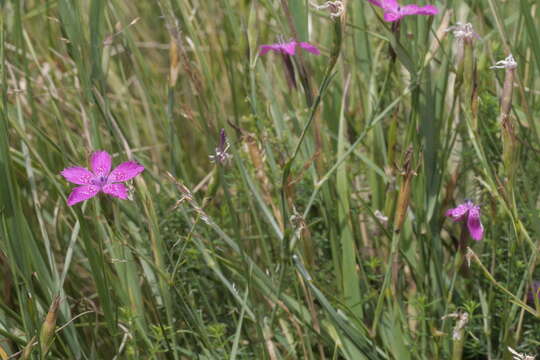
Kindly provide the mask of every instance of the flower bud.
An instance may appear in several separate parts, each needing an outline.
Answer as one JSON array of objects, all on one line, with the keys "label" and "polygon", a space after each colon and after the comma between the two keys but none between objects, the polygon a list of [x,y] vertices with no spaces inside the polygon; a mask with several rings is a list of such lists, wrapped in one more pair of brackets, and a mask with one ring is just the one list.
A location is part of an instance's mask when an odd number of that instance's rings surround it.
[{"label": "flower bud", "polygon": [[405,155],[403,169],[403,181],[400,188],[397,203],[395,215],[394,220],[394,230],[396,233],[400,231],[405,220],[408,208],[410,197],[412,183],[412,179],[415,173],[412,169],[412,156],[413,150],[411,145],[408,149]]},{"label": "flower bud", "polygon": [[508,179],[509,186],[512,188],[518,163],[517,159],[518,153],[518,147],[519,143],[517,139],[515,125],[510,113],[511,112],[513,87],[515,72],[517,65],[511,53],[505,60],[499,61],[490,69],[499,69],[503,68],[506,69],[504,83],[501,96],[500,105],[500,114],[499,119],[501,127],[501,134],[503,150],[503,162],[505,173]]}]

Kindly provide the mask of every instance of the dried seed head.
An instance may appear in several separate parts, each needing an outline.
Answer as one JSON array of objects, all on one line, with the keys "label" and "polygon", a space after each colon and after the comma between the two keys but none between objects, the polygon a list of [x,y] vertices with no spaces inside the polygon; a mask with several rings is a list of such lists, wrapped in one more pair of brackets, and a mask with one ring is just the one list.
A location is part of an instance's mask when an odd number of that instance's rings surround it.
[{"label": "dried seed head", "polygon": [[508,347],[508,349],[512,354],[513,355],[512,358],[514,360],[535,360],[536,357],[531,355],[529,355],[522,353],[517,352],[517,351],[510,347]]},{"label": "dried seed head", "polygon": [[506,59],[496,62],[495,65],[491,66],[490,69],[513,69],[517,68],[517,63],[514,58],[512,54],[510,54]]},{"label": "dried seed head", "polygon": [[453,340],[459,340],[463,337],[464,329],[469,320],[469,316],[467,312],[463,312],[459,311],[457,312],[451,313],[446,315],[441,318],[444,320],[449,318],[453,318],[457,319],[456,325],[455,326],[453,330]]},{"label": "dried seed head", "polygon": [[381,223],[386,225],[388,221],[388,217],[383,214],[380,210],[376,210],[374,213],[375,216]]},{"label": "dried seed head", "polygon": [[42,325],[39,338],[40,342],[41,352],[43,356],[47,353],[54,339],[57,318],[58,316],[58,310],[60,303],[60,297],[56,296],[51,304],[47,314],[45,320]]},{"label": "dried seed head", "polygon": [[403,179],[400,188],[398,196],[394,219],[394,232],[399,233],[405,220],[409,204],[412,182],[412,178],[417,174],[413,169],[413,149],[411,145],[407,150],[404,156],[403,167],[402,171]]},{"label": "dried seed head", "polygon": [[445,30],[446,32],[450,32],[451,31],[456,38],[456,39],[461,40],[468,40],[472,41],[474,39],[480,39],[480,36],[475,32],[471,23],[466,23],[464,24],[460,22],[457,22],[456,25],[450,27]]},{"label": "dried seed head", "polygon": [[340,18],[344,14],[345,10],[345,6],[343,2],[344,1],[327,1],[323,4],[322,5],[318,5],[312,2],[311,5],[318,10],[320,10],[329,9],[330,13],[330,17],[336,19],[336,18]]}]

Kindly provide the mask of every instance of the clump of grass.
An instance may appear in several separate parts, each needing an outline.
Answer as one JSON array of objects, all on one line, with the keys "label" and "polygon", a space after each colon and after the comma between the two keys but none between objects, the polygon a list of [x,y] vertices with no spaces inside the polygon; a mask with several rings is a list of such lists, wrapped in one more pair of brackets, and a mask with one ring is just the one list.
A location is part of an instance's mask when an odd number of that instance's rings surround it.
[{"label": "clump of grass", "polygon": [[[49,0],[0,3],[0,77],[3,83],[0,124],[0,359],[22,358],[85,359],[443,359],[510,358],[507,348],[535,355],[539,348],[539,304],[527,300],[531,282],[538,279],[539,194],[538,137],[540,48],[537,4],[528,0],[498,3],[492,0],[435,2],[441,12],[436,16],[407,16],[398,26],[383,22],[381,11],[366,1],[344,1],[345,12],[335,17],[336,7],[313,7],[306,1],[216,1],[162,0],[151,2]],[[65,205],[69,186],[59,174],[64,167],[83,163],[94,150],[106,150],[121,161],[133,157],[147,168],[133,183],[133,201],[98,197],[73,207]],[[258,46],[280,38],[309,42],[321,49],[322,56],[301,55],[289,62],[300,86],[290,87],[279,57],[259,57]],[[460,237],[460,229],[443,215],[466,198],[480,204],[486,236],[478,242]],[[463,48],[446,29],[457,22],[470,22],[478,35]],[[511,80],[489,67],[512,53],[518,63]],[[221,128],[228,139],[228,160],[216,161],[215,148],[225,150]]]}]

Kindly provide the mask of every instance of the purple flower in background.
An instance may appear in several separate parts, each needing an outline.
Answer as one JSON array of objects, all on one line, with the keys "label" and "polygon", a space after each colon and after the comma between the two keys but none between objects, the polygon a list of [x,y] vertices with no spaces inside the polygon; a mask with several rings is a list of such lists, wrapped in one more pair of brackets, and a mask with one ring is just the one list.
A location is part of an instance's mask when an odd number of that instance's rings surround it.
[{"label": "purple flower in background", "polygon": [[530,303],[534,304],[535,302],[535,298],[537,298],[540,302],[540,281],[533,281],[530,287],[530,290],[527,295],[527,301]]},{"label": "purple flower in background", "polygon": [[400,6],[396,0],[367,0],[372,4],[383,9],[384,13],[384,20],[388,22],[394,22],[398,21],[406,16],[413,15],[436,15],[439,11],[437,7],[433,5],[420,6],[415,4]]},{"label": "purple flower in background", "polygon": [[226,164],[233,156],[228,152],[230,145],[224,129],[222,128],[220,132],[220,141],[219,146],[215,148],[215,154],[209,156],[210,160],[215,163],[218,163],[222,165]]},{"label": "purple flower in background", "polygon": [[480,220],[480,207],[468,199],[466,202],[462,204],[455,208],[448,210],[445,215],[450,217],[456,222],[461,221],[465,221],[470,235],[473,239],[478,241],[483,238],[484,230],[483,226]]},{"label": "purple flower in background", "polygon": [[70,182],[82,186],[74,187],[67,200],[67,204],[71,206],[77,203],[84,201],[93,197],[100,192],[122,199],[128,199],[128,191],[125,185],[120,183],[133,178],[144,171],[144,167],[136,162],[130,161],[122,163],[111,171],[112,159],[110,154],[105,151],[96,151],[91,156],[90,163],[91,171],[82,167],[72,167],[66,168],[60,173],[64,178]]},{"label": "purple flower in background", "polygon": [[291,56],[295,55],[296,51],[296,47],[298,46],[307,51],[316,55],[320,55],[319,49],[315,46],[306,42],[297,42],[296,40],[292,40],[288,42],[282,42],[274,44],[260,45],[260,55],[264,55],[270,51],[274,51],[282,54]]}]

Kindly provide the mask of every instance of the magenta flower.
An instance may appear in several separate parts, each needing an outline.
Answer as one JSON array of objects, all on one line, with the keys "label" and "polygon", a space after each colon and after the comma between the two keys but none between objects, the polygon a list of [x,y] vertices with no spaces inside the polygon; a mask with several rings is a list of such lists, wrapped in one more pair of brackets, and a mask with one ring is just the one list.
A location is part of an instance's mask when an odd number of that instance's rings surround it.
[{"label": "magenta flower", "polygon": [[262,45],[260,47],[260,55],[264,55],[270,51],[274,51],[280,53],[284,55],[288,55],[293,56],[296,52],[296,47],[298,46],[307,51],[316,55],[320,55],[319,49],[313,45],[306,42],[297,42],[296,40],[292,40],[287,43],[282,43],[282,42],[274,44]]},{"label": "magenta flower", "polygon": [[110,154],[105,151],[96,151],[91,155],[90,164],[92,171],[82,167],[72,167],[66,168],[60,173],[64,178],[70,182],[82,186],[74,187],[67,200],[67,204],[71,206],[77,203],[84,201],[93,197],[100,192],[122,199],[128,199],[128,192],[126,186],[120,183],[133,178],[144,171],[144,167],[136,162],[130,161],[122,163],[111,171],[112,160]]},{"label": "magenta flower", "polygon": [[466,202],[462,204],[455,208],[448,210],[445,215],[451,217],[455,222],[467,220],[466,224],[470,235],[473,239],[478,241],[483,238],[484,230],[483,226],[480,220],[480,207],[468,199]]},{"label": "magenta flower", "polygon": [[394,22],[398,21],[406,16],[413,15],[436,15],[439,11],[437,7],[433,5],[420,6],[415,4],[400,6],[396,0],[367,0],[372,4],[383,9],[384,15],[384,20],[388,22]]},{"label": "magenta flower", "polygon": [[295,71],[292,59],[296,52],[296,47],[298,46],[303,49],[307,51],[316,55],[320,55],[320,52],[317,47],[306,42],[297,42],[296,40],[292,40],[286,43],[280,42],[275,44],[263,45],[260,46],[260,55],[264,55],[271,51],[277,52],[282,55],[282,57],[286,71],[287,79],[289,86],[296,89]]}]

